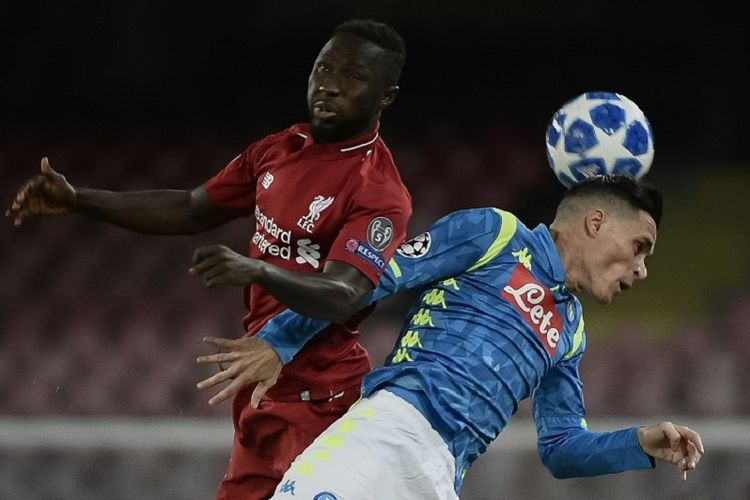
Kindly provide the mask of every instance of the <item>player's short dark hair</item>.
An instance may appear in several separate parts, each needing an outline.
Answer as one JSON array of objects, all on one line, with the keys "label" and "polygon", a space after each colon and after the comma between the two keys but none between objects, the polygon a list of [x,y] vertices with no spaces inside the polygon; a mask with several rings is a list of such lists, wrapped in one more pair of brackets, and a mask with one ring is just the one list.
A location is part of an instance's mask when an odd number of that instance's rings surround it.
[{"label": "player's short dark hair", "polygon": [[334,29],[333,36],[340,33],[349,33],[369,41],[381,48],[385,51],[385,68],[389,77],[395,85],[398,81],[405,61],[406,53],[405,45],[404,41],[394,28],[384,23],[366,19],[353,19],[340,24]]},{"label": "player's short dark hair", "polygon": [[624,175],[601,175],[588,178],[570,187],[563,195],[561,205],[567,200],[592,196],[609,196],[624,201],[632,208],[645,211],[653,218],[658,228],[662,215],[663,202],[661,193],[654,187],[632,177]]}]

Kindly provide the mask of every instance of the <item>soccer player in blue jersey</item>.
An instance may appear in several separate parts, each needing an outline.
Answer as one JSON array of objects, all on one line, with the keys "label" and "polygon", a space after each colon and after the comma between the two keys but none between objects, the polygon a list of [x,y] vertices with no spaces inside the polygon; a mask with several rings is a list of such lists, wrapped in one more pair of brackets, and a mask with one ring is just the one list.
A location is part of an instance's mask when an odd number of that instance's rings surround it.
[{"label": "soccer player in blue jersey", "polygon": [[[421,288],[419,301],[410,312],[387,364],[364,377],[362,400],[314,441],[295,461],[281,482],[274,498],[286,498],[293,492],[296,498],[358,499],[371,498],[457,498],[466,470],[506,426],[521,400],[531,396],[540,458],[556,477],[588,476],[655,467],[655,458],[677,465],[682,477],[697,465],[704,451],[700,436],[694,430],[668,422],[601,433],[587,431],[578,367],[587,343],[581,306],[574,293],[586,292],[603,304],[647,275],[646,258],[653,253],[661,211],[660,193],[624,175],[590,178],[566,191],[552,224],[529,229],[509,212],[489,208],[458,211],[439,220],[424,234],[400,248],[367,303],[406,289]],[[287,311],[272,319],[256,337],[267,342],[264,349],[227,343],[230,352],[202,357],[199,362],[231,362],[231,366],[203,385],[210,386],[231,378],[244,382],[265,378],[274,363],[287,363],[326,323]]]}]

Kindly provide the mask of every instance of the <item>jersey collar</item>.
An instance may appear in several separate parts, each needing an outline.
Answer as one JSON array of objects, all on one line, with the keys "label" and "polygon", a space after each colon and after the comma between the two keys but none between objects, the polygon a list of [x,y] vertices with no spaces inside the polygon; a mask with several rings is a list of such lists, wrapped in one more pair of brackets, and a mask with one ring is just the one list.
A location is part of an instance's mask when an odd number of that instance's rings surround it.
[{"label": "jersey collar", "polygon": [[340,142],[320,144],[315,142],[310,131],[310,127],[309,123],[295,125],[290,131],[304,139],[304,143],[301,149],[308,149],[316,151],[324,159],[335,159],[339,158],[343,155],[364,154],[370,149],[379,137],[379,120],[374,129],[370,133]]},{"label": "jersey collar", "polygon": [[548,227],[543,224],[540,224],[532,231],[538,235],[545,252],[549,265],[549,271],[552,281],[564,288],[565,278],[565,270],[561,258]]}]

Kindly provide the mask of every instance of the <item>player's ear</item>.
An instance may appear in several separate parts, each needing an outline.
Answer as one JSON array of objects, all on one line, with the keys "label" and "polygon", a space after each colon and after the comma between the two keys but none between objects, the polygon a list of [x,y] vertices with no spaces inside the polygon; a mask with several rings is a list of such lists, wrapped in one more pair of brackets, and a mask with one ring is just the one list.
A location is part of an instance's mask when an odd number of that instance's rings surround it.
[{"label": "player's ear", "polygon": [[592,208],[585,214],[584,221],[584,229],[587,236],[594,238],[598,236],[602,228],[608,217],[606,212],[599,208]]},{"label": "player's ear", "polygon": [[396,98],[400,88],[396,85],[394,85],[389,87],[384,90],[383,95],[380,102],[380,109],[386,109],[392,105]]}]

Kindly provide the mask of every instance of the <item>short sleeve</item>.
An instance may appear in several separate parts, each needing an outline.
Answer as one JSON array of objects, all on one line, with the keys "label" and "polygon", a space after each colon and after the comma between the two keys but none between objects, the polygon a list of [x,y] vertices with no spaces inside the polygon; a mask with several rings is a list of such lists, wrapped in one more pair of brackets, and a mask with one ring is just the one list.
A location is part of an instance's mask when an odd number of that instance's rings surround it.
[{"label": "short sleeve", "polygon": [[377,183],[369,183],[360,187],[357,197],[353,201],[345,221],[331,247],[327,259],[345,262],[355,267],[375,285],[379,280],[396,249],[405,239],[407,225],[412,211],[410,195],[399,179],[393,179],[387,182]]},{"label": "short sleeve", "polygon": [[403,290],[417,288],[470,271],[499,253],[515,232],[516,220],[512,214],[491,208],[479,208],[462,210],[448,214],[437,221],[425,232],[403,244],[391,260],[377,287],[368,300],[376,301]]},{"label": "short sleeve", "polygon": [[253,145],[235,158],[213,177],[206,182],[205,187],[208,197],[217,205],[231,210],[243,215],[250,215],[254,209],[255,201],[256,181],[252,159],[252,153],[255,145]]}]

